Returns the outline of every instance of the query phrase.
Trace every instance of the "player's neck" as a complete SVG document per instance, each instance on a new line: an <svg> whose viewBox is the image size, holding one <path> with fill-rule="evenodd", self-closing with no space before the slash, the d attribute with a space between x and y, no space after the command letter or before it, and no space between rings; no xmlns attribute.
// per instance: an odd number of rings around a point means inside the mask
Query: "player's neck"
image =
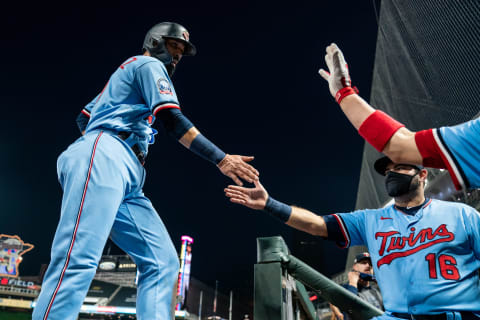
<svg viewBox="0 0 480 320"><path fill-rule="evenodd" d="M418 190L418 191L411 194L410 193L402 196L396 197L394 199L395 201L395 205L401 207L406 207L408 208L418 206L424 203L425 202L425 198L424 193L422 188L421 192L417 192L421 190Z"/></svg>

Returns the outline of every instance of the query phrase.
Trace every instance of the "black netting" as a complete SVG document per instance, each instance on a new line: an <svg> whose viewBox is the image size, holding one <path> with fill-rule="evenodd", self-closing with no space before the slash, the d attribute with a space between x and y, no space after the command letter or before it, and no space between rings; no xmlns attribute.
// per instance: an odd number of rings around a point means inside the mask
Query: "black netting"
<svg viewBox="0 0 480 320"><path fill-rule="evenodd" d="M461 123L474 117L480 110L480 96L478 92L478 81L480 70L480 1L476 0L440 1L432 0L402 1L384 0L381 5L372 88L370 102L373 106L386 112L406 125L411 131ZM356 208L372 208L381 206L388 198L384 189L383 180L372 168L374 162L380 155L366 143L364 153Z"/></svg>

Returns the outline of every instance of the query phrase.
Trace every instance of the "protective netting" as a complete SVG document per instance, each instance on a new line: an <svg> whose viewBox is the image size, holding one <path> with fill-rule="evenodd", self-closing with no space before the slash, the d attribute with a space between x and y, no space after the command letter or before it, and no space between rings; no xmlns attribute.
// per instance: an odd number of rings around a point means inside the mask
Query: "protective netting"
<svg viewBox="0 0 480 320"><path fill-rule="evenodd" d="M430 128L456 124L469 120L480 112L480 97L478 88L480 68L480 0L459 0L443 1L431 0L403 1L385 0L381 2L374 69L370 102L375 108L383 110L406 125L410 129L415 131ZM381 207L389 198L386 193L382 177L373 170L373 163L381 155L366 142L363 156L356 209ZM365 248L356 247L349 251L347 266L351 265L354 255Z"/></svg>
<svg viewBox="0 0 480 320"><path fill-rule="evenodd" d="M386 112L406 125L411 130L417 130L456 124L473 118L480 110L480 97L478 88L480 68L480 0L438 1L434 0L400 1L384 0L381 4L375 62L370 102L373 106ZM373 171L373 162L380 156L372 147L365 146L356 208L379 207L388 199L380 176Z"/></svg>

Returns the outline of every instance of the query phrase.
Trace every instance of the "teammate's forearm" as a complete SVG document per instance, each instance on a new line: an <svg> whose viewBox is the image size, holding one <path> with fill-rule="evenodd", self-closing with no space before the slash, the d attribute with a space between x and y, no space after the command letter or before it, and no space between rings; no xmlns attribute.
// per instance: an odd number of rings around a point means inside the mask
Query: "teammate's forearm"
<svg viewBox="0 0 480 320"><path fill-rule="evenodd" d="M294 206L292 206L292 213L289 219L286 224L299 230L309 233L316 236L327 237L328 234L325 222L323 218L308 210Z"/></svg>
<svg viewBox="0 0 480 320"><path fill-rule="evenodd" d="M200 134L199 130L194 127L192 127L179 139L178 140L182 145L188 149L190 149L190 147L193 141L197 136L199 134Z"/></svg>
<svg viewBox="0 0 480 320"><path fill-rule="evenodd" d="M327 237L327 229L323 218L308 210L294 206L289 206L281 202L269 197L264 210L293 228L318 236Z"/></svg>
<svg viewBox="0 0 480 320"><path fill-rule="evenodd" d="M199 132L199 131L179 109L175 108L170 108L161 110L157 113L157 117L161 120L168 134L176 139L184 146L207 161L217 164L224 158L226 154Z"/></svg>
<svg viewBox="0 0 480 320"><path fill-rule="evenodd" d="M372 107L364 100L357 94L353 94L346 97L341 101L340 106L342 110L354 127L358 130L361 125L370 115L376 111L373 107Z"/></svg>
<svg viewBox="0 0 480 320"><path fill-rule="evenodd" d="M383 112L376 110L358 95L354 94L348 96L343 99L340 105L342 110L352 124L357 129L364 139L380 152L382 152L392 159L394 162L401 163L422 164L423 160L421 155L418 150L415 140L415 133L405 128L402 124Z"/></svg>

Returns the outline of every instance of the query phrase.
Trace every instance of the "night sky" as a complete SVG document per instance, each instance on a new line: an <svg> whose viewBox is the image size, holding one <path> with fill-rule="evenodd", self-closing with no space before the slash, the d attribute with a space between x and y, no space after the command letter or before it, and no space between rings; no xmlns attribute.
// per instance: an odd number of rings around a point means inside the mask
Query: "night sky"
<svg viewBox="0 0 480 320"><path fill-rule="evenodd" d="M327 83L316 73L324 64L324 47L335 41L344 52L354 81L363 97L369 98L377 31L375 12L372 1L353 1L341 4L336 1L293 1L284 5L264 1L170 2L118 1L110 4L78 2L55 6L39 2L33 5L20 2L2 10L1 53L2 57L1 98L2 103L1 148L1 216L0 233L15 234L37 247L25 255L20 270L23 275L38 274L41 264L49 263L50 247L59 217L62 193L56 177L56 160L60 153L80 135L74 120L80 111L103 87L113 71L127 58L140 53L145 32L158 21L175 21L185 26L198 50L197 56L182 58L173 79L183 112L203 134L228 153L256 156L253 164L260 172L262 182L272 196L287 203L299 205L321 214L354 210L363 146L363 141L345 118L329 93ZM232 204L224 197L223 188L231 182L214 166L185 149L161 130L150 150L146 165L147 177L144 191L154 204L179 250L181 234L194 237L192 272L193 277L213 286L217 279L221 290L251 290L253 286L253 266L256 261L256 237L282 235L294 254L328 275L343 270L347 253L334 245L293 230L263 213ZM119 249L109 243L112 253L120 254Z"/></svg>

